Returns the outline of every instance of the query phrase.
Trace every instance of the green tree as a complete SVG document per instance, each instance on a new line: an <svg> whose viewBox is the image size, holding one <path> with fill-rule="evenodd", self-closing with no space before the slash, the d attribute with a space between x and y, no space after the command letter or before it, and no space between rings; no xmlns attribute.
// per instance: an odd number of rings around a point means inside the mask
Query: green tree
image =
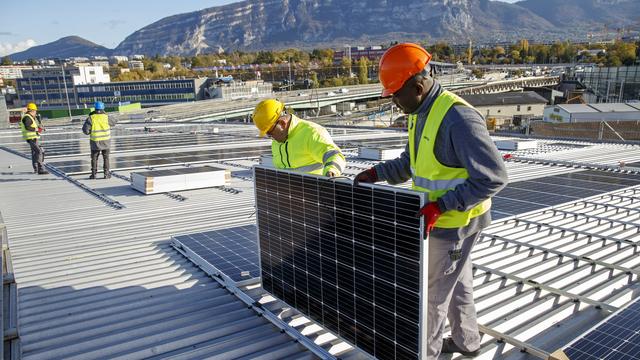
<svg viewBox="0 0 640 360"><path fill-rule="evenodd" d="M1 65L5 65L4 66L8 65L12 65L13 63L9 56L4 56L1 61Z"/></svg>
<svg viewBox="0 0 640 360"><path fill-rule="evenodd" d="M360 84L367 84L369 83L368 74L368 70L369 60L365 57L361 57L358 61L358 79Z"/></svg>
<svg viewBox="0 0 640 360"><path fill-rule="evenodd" d="M312 88L318 88L320 84L319 83L318 77L316 72L311 72L310 77L310 81L311 79L312 85L311 83Z"/></svg>

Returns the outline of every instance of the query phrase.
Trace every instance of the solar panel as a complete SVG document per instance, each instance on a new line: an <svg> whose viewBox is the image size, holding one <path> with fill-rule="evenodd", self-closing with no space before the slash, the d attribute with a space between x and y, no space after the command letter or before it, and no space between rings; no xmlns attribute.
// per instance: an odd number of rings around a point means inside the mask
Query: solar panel
<svg viewBox="0 0 640 360"><path fill-rule="evenodd" d="M314 320L345 340L379 359L417 359L423 354L426 325L426 312L427 250L422 240L422 221L414 215L424 203L423 194L401 189L367 184L353 188L351 181L337 180L255 166L254 171L262 282L265 290Z"/></svg>
<svg viewBox="0 0 640 360"><path fill-rule="evenodd" d="M201 267L211 275L221 275L238 286L258 282L260 277L259 264L258 245L255 225L242 226L212 231L173 236L173 245L181 251L192 261Z"/></svg>
<svg viewBox="0 0 640 360"><path fill-rule="evenodd" d="M625 360L640 359L640 300L635 300L634 302L618 311L579 338L575 340L564 349L564 353L570 360L594 360L598 359L617 360Z"/></svg>
<svg viewBox="0 0 640 360"><path fill-rule="evenodd" d="M492 213L492 219L497 219L520 214L588 197L597 195L635 185L640 184L640 176L635 175L594 170L586 170L570 173L538 178L531 180L521 181L510 183L493 198Z"/></svg>

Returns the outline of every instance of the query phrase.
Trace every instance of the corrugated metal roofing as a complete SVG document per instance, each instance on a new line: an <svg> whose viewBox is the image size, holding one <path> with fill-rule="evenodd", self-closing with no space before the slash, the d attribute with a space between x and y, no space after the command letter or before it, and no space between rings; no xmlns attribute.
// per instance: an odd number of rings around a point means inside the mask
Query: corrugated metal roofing
<svg viewBox="0 0 640 360"><path fill-rule="evenodd" d="M13 255L20 302L20 331L25 359L62 358L248 358L313 358L313 354L274 327L168 245L171 235L253 224L253 187L247 170L257 159L242 159L216 162L236 170L229 187L241 191L236 194L215 189L181 192L187 199L183 201L164 195L142 196L121 179L80 181L126 206L119 210L109 207L75 185L54 176L33 176L29 161L0 150L0 197ZM510 349L518 342L547 353L607 315L592 304L600 304L605 309L617 307L638 293L637 276L621 276L620 267L638 268L637 248L616 243L624 239L638 243L640 189L629 189L557 207L554 211L537 211L515 219L502 219L489 228L474 250L476 299L481 323L510 337L505 345L486 335L481 358L516 359L532 357ZM536 150L525 150L515 155L571 161L592 162L615 166L619 160L640 161L639 146L544 140ZM363 355L345 348L332 335L321 331L290 309L285 309L259 289L244 289L325 348L346 358L358 358ZM543 163L508 162L511 182L580 170ZM347 172L350 176L376 163L353 158L351 150ZM599 263L589 263L588 259L597 259Z"/></svg>

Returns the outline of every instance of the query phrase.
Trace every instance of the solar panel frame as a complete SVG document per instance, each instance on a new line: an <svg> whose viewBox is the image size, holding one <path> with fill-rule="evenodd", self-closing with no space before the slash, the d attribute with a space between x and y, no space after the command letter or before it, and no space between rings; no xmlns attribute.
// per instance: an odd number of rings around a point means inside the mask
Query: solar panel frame
<svg viewBox="0 0 640 360"><path fill-rule="evenodd" d="M596 360L600 359L615 360L636 360L640 359L640 328L640 299L636 299L618 310L574 340L562 349L565 355L572 360ZM630 350L635 351L630 354Z"/></svg>
<svg viewBox="0 0 640 360"><path fill-rule="evenodd" d="M210 275L223 278L227 284L237 287L254 284L260 282L259 251L257 237L257 229L254 224L188 234L181 234L172 236L172 245L184 255ZM215 263L205 251L209 252L221 259ZM227 253L234 253L236 258L226 258ZM243 268L238 267L239 262L247 266ZM246 277L242 274L248 271L250 277ZM241 255L237 253L239 247L242 251ZM210 244L203 243L202 240L208 241ZM236 238L242 237L241 242ZM216 252L219 247L223 249ZM228 242L231 244L222 244Z"/></svg>
<svg viewBox="0 0 640 360"><path fill-rule="evenodd" d="M354 237L351 242L353 267L349 269L350 264L343 259L340 263L337 259L344 255L343 251L338 252L340 244L348 243L350 239L339 236L338 227L341 233L364 231L384 231L384 226L392 226L388 221L381 225L379 220L389 208L373 208L376 197L384 197L385 192L394 194L394 201L404 198L415 197L417 201L416 207L420 209L425 203L424 193L382 185L363 184L354 188L351 181L342 179L329 179L325 177L298 173L285 170L278 170L264 166L257 165L252 169L256 183L254 187L256 200L258 233L260 254L259 265L263 289L289 306L297 309L312 321L326 328L348 343L376 356L380 359L393 358L388 355L381 356L392 347L393 357L425 359L426 355L428 256L428 245L423 237L424 231L423 221L418 221L416 232L419 245L415 247L419 253L416 260L412 262L419 274L413 277L418 288L416 293L398 285L398 279L393 284L384 279L384 275L373 265L377 255L385 252L372 236L370 249L357 243ZM309 271L305 277L297 268L297 264L306 269L319 269L323 266L334 267L330 257L320 255L313 257L315 252L308 247L322 247L331 253L331 246L327 247L321 233L331 235L331 229L325 231L318 225L323 221L329 220L335 239L335 285L327 286L332 282L323 278L332 271L319 273L320 279ZM297 259L302 257L293 257L295 244L291 249L281 248L282 242L263 242L262 233L279 232L273 237L280 239L282 228L286 236L305 236L304 264L299 264ZM281 195L275 176L281 176L297 184L289 187L289 194L277 197L276 201L266 202L268 191L262 192L262 175L255 175L260 172L264 172L264 187L271 186L276 194ZM410 277L413 273L402 272L402 269L410 270L414 268L403 266L410 263L410 259L399 256L397 252L390 256L394 262L394 276L405 284L411 283L398 275L406 275ZM270 285L266 282L271 278L272 273L283 270L286 266L293 279L293 288L287 284L274 282ZM371 195L370 217L369 219L356 209L363 204L353 200L367 194ZM317 217L318 227L314 228L313 224L307 225L308 216L300 226L286 226L293 223L293 218L299 214L313 213L312 219ZM309 192L304 193L306 187L313 186L315 183L318 187L317 191L318 197L310 201L301 198L296 202L289 201L304 194L308 196ZM263 257L268 250L270 260L272 252L277 252L277 257L284 259L271 268L271 259L268 265L270 269L265 276L265 265ZM383 295L392 289L394 296L393 300L394 312L389 311L379 304L384 300ZM392 323L393 341L383 333L377 333L373 325L374 317L379 327ZM396 304L410 306L411 301L397 294L403 292L410 295L415 294L417 313ZM288 201L292 206L287 210L291 215L290 219L282 221L279 207ZM320 207L321 202L333 207L335 217L330 220L330 214L323 213ZM403 212L404 218L414 217L414 209L400 209L396 206L392 211ZM370 258L371 278L359 268L366 265L367 258ZM303 289L299 292L295 286L295 276L299 276ZM347 271L347 283L341 282L341 269ZM352 191L350 200L339 194L350 189ZM356 258L357 254L369 250L371 256ZM346 204L351 203L351 211L343 211L339 207ZM398 223L394 213L394 226L406 229L405 224ZM415 351L398 342L399 341L408 341ZM291 264L287 264L284 258L287 254L292 256ZM364 291L372 293L369 297L360 298ZM270 214L266 209L271 208L278 215ZM373 333L370 337L364 331L372 329ZM305 301L303 296L305 289L309 295ZM325 308L337 312L334 317ZM263 222L267 216L273 216L272 220ZM326 194L332 186L334 194ZM330 304L340 304L335 310ZM274 174L272 178L266 177L267 173ZM405 316L414 318L415 324ZM400 330L407 330L411 333L405 334ZM353 319L349 318L350 310L353 314ZM350 216L352 220L341 221ZM319 235L317 241L313 240L315 235ZM371 286L364 285L368 279ZM408 339L415 334L415 347L413 338ZM394 236L394 246L398 242ZM378 286L382 289L375 293ZM347 328L353 325L353 331ZM349 284L353 286L350 293ZM301 301L296 302L297 295ZM394 232L395 236L402 232ZM358 313L359 308L365 309ZM285 278L282 273L279 278ZM320 304L315 299L321 299ZM368 327L366 321L371 321ZM312 233L317 229L318 234ZM321 315L319 321L317 314ZM320 192L320 186L324 191ZM367 299L373 299L371 303ZM295 306L298 302L301 306Z"/></svg>

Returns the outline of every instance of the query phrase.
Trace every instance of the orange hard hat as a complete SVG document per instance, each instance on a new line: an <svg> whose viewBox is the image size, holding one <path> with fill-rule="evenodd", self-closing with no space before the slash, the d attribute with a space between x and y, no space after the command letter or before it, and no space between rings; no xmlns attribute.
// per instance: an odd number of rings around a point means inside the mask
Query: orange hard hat
<svg viewBox="0 0 640 360"><path fill-rule="evenodd" d="M379 64L379 79L383 86L382 97L387 97L398 91L408 79L421 72L433 57L424 48L419 45L411 43L402 43L389 48L382 57Z"/></svg>

